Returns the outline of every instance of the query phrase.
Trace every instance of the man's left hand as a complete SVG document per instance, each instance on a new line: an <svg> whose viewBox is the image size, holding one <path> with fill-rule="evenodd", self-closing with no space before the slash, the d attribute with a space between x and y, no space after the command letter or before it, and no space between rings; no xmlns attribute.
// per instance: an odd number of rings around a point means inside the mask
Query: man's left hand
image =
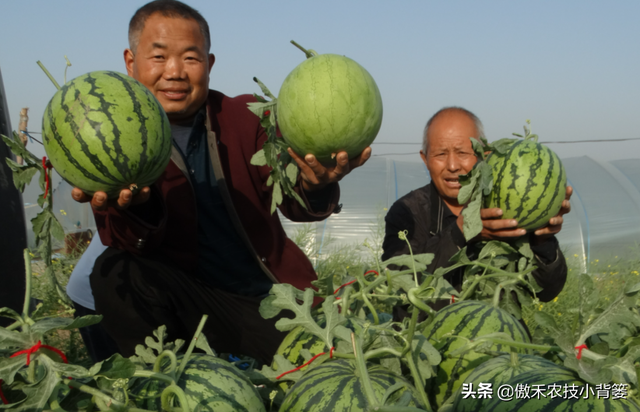
<svg viewBox="0 0 640 412"><path fill-rule="evenodd" d="M371 156L371 148L367 146L359 156L349 160L347 152L343 151L336 154L336 166L326 167L319 162L313 154L307 154L303 159L290 148L288 148L288 152L299 166L303 189L309 192L319 190L331 183L338 182L355 168L362 166Z"/></svg>
<svg viewBox="0 0 640 412"><path fill-rule="evenodd" d="M562 228L563 220L563 215L569 213L571 209L570 200L573 190L571 186L567 186L565 200L563 200L561 208L558 214L550 219L549 224L535 231L532 240L535 243L539 243L556 234L560 232Z"/></svg>

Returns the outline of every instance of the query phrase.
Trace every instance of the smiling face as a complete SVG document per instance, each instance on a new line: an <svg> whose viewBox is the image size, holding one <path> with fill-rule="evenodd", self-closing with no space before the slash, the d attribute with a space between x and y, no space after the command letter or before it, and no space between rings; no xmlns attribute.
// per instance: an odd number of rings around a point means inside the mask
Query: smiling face
<svg viewBox="0 0 640 412"><path fill-rule="evenodd" d="M130 49L125 50L124 56L128 74L143 84L152 92L162 105L171 123L185 122L191 119L205 102L208 94L209 74L215 60L214 56L207 52L204 38L196 21L192 19L165 17L156 13L148 18L140 35L135 52Z"/></svg>
<svg viewBox="0 0 640 412"><path fill-rule="evenodd" d="M459 214L463 205L458 204L457 197L461 186L458 180L459 175L468 173L473 167L477 161L469 137L478 137L478 132L472 119L463 112L455 110L448 110L439 114L432 122L428 130L428 140L427 153L420 152L422 158L429 171L432 181L441 197L455 215Z"/></svg>

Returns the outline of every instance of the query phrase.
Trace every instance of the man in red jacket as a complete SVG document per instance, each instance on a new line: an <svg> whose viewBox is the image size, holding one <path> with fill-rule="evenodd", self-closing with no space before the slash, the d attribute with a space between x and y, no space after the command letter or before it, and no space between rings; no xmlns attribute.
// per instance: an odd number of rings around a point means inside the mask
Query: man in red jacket
<svg viewBox="0 0 640 412"><path fill-rule="evenodd" d="M287 282L299 288L309 287L316 275L307 257L286 235L277 216L270 213L271 188L266 185L270 168L250 165L250 158L264 145L266 135L257 117L247 109L247 103L255 100L250 94L231 98L208 88L210 71L216 59L210 52L209 26L197 11L180 2L159 0L149 3L138 10L130 22L129 35L130 48L123 52L128 74L146 86L160 101L171 123L174 146L170 164L156 183L133 196L129 190L122 190L118 199L108 201L105 193L99 192L90 197L77 188L71 193L77 201L91 201L102 242L109 247L97 260L90 278L97 313L102 314L104 327L115 340L122 354L128 356L160 325L166 325L170 338L190 339L204 313L210 315L204 332L214 350L250 356L264 362L269 362L282 338L271 320L264 320L258 312L259 302L276 282ZM306 209L292 199L285 199L279 210L288 218L299 221L321 221L336 211L339 194L338 181L369 158L371 150L367 147L358 158L349 160L346 152L337 153L337 166L325 168L311 154L303 158L290 151L300 168L300 176L295 189L305 202Z"/></svg>

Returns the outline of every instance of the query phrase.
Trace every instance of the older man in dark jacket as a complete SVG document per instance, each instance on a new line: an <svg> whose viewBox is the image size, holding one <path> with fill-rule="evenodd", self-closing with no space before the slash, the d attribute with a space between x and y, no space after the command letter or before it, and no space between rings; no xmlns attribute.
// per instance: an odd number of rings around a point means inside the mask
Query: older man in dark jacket
<svg viewBox="0 0 640 412"><path fill-rule="evenodd" d="M448 107L437 112L428 122L425 128L423 146L420 154L430 174L431 182L399 199L391 207L385 219L386 225L382 259L409 253L406 242L398 238L398 231L407 230L413 254L432 253L436 256L427 269L431 273L441 267L450 266L449 259L467 244L462 231L463 219L461 212L465 205L458 203L459 182L458 176L469 172L477 161L469 137L484 137L482 123L473 113L458 107ZM554 235L561 230L563 220L562 215L569 212L572 189L568 186L566 198L559 214L551 219L548 225L531 234L531 247L536 256L537 270L532 274L543 291L536 296L543 301L554 299L562 289L566 280L567 270L566 262ZM526 234L525 230L517 227L517 222L512 219L501 219L502 211L498 209L481 209L481 216L483 223L482 232L472 241L498 239L512 239ZM462 283L462 269L451 272L445 276L455 288L460 290Z"/></svg>

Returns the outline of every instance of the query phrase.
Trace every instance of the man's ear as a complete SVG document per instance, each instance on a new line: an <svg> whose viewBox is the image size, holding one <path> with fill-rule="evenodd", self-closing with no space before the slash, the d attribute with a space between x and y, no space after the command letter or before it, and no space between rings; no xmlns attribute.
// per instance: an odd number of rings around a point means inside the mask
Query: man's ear
<svg viewBox="0 0 640 412"><path fill-rule="evenodd" d="M422 151L424 150L420 150L420 156L422 159L426 167L427 166L428 168L428 162L426 154Z"/></svg>
<svg viewBox="0 0 640 412"><path fill-rule="evenodd" d="M208 66L209 72L210 72L215 62L215 55L210 53L208 56Z"/></svg>
<svg viewBox="0 0 640 412"><path fill-rule="evenodd" d="M130 49L125 49L124 54L125 68L126 66L127 74L131 77L133 77L134 61L134 54L132 50Z"/></svg>

